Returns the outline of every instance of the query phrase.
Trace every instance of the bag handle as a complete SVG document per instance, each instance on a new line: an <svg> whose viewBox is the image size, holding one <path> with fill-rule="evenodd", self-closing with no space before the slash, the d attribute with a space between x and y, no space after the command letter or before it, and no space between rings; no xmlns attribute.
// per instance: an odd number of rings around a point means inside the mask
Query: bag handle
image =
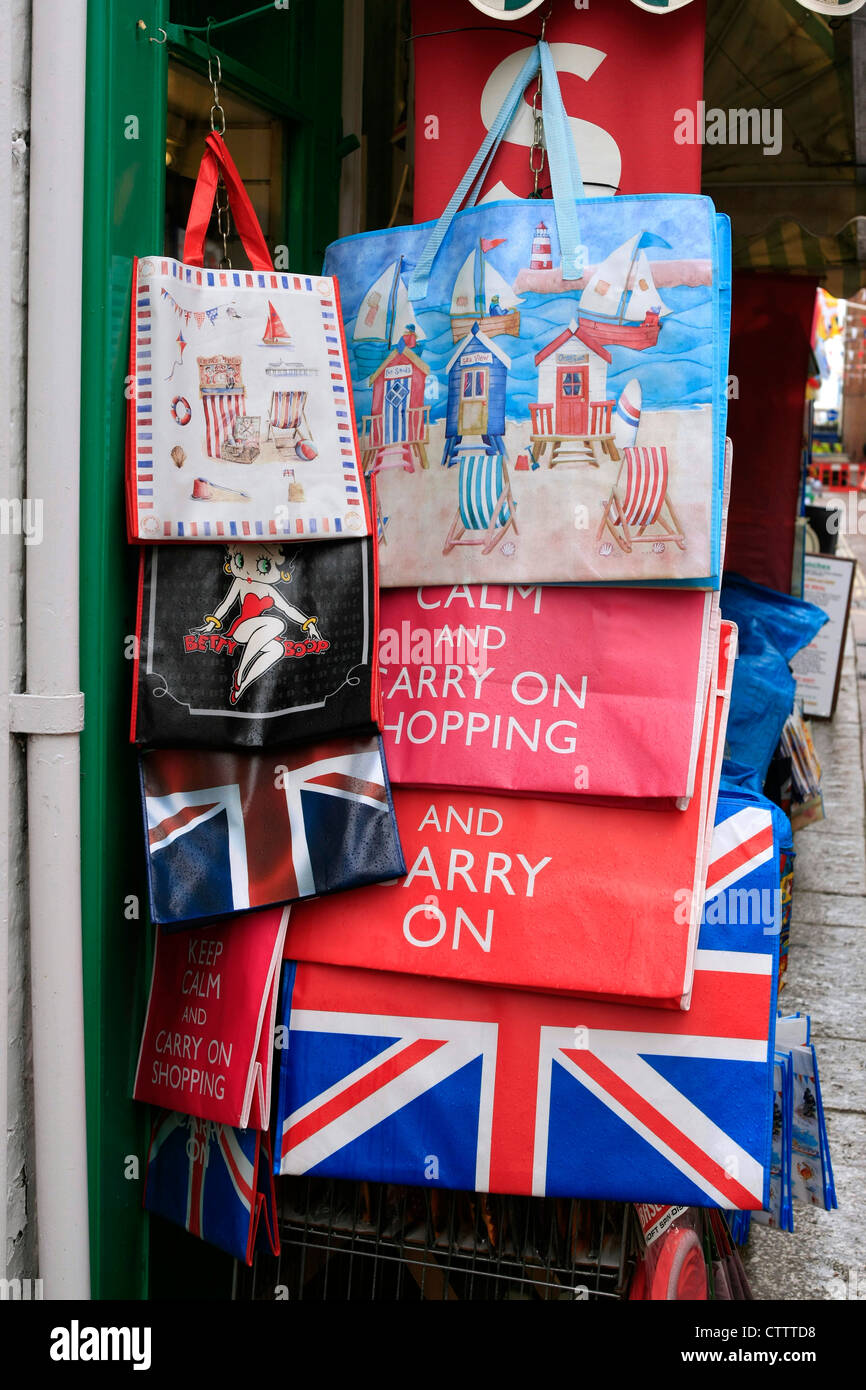
<svg viewBox="0 0 866 1390"><path fill-rule="evenodd" d="M257 217L234 162L222 137L211 131L207 136L191 204L185 235L183 254L184 265L203 266L205 237L211 218L220 172L226 187L234 223L252 268L258 271L269 271L273 269L272 260Z"/></svg>
<svg viewBox="0 0 866 1390"><path fill-rule="evenodd" d="M542 116L550 169L554 206L562 258L563 279L577 279L581 272L578 218L574 204L585 195L578 159L567 118L549 45L542 41L532 51L517 76L483 142L430 235L408 284L409 300L416 302L425 299L434 261L455 215L469 194L468 206L473 206L495 155L513 119L528 84L540 69L542 74Z"/></svg>

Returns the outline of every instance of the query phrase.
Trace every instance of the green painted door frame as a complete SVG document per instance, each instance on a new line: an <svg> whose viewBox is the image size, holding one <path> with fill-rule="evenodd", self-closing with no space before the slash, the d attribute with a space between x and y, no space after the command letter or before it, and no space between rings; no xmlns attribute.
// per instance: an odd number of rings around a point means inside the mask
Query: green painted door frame
<svg viewBox="0 0 866 1390"><path fill-rule="evenodd" d="M152 929L147 918L141 817L135 756L128 743L137 552L125 542L123 471L132 257L163 249L167 58L170 52L201 71L204 45L183 27L238 13L239 6L220 0L91 0L88 5L81 455L81 687L85 695L85 726L82 738L82 890L92 1291L95 1298L231 1296L231 1261L156 1221L151 1232L141 1207L149 1114L130 1097L148 983ZM224 81L287 121L286 229L291 268L316 270L338 226L342 0L311 0L213 33L213 45L223 56Z"/></svg>

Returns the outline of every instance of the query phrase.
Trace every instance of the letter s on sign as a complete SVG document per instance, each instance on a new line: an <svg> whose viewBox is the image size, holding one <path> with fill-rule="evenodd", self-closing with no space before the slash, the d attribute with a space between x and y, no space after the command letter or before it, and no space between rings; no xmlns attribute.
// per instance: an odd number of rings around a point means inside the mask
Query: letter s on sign
<svg viewBox="0 0 866 1390"><path fill-rule="evenodd" d="M613 196L619 185L621 170L621 152L613 136L600 126L577 117L568 117L587 196ZM481 116L485 129L489 130L511 86L532 49L524 48L506 58L491 73L483 89L481 99ZM587 81L593 76L607 55L599 49L572 43L551 43L550 49L557 72L575 75ZM530 149L532 142L534 124L531 109L523 100L505 137L505 141ZM480 201L518 196L500 181Z"/></svg>

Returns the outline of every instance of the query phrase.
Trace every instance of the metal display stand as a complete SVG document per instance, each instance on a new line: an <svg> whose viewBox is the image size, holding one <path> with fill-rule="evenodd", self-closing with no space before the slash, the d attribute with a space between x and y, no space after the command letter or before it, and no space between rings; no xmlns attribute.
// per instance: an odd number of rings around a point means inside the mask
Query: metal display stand
<svg viewBox="0 0 866 1390"><path fill-rule="evenodd" d="M237 1266L235 1297L247 1301L380 1301L621 1300L625 1295L635 1263L636 1237L630 1204L563 1199L514 1197L317 1178L279 1179L278 1184L281 1257L258 1255L251 1270Z"/></svg>

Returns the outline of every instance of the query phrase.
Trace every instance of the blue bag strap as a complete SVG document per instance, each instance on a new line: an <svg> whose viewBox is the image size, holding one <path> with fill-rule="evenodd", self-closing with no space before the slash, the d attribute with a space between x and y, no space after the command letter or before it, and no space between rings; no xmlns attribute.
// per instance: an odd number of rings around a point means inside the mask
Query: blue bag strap
<svg viewBox="0 0 866 1390"><path fill-rule="evenodd" d="M556 219L561 251L563 279L576 279L582 272L579 225L574 201L585 194L577 156L549 45L541 41L528 57L511 87L494 122L429 238L408 283L409 300L415 302L425 299L434 261L456 213L469 194L468 206L474 205L493 159L516 112L528 83L540 68L542 76L542 113Z"/></svg>
<svg viewBox="0 0 866 1390"><path fill-rule="evenodd" d="M582 274L583 264L578 218L575 201L585 197L584 187L568 117L564 107L556 71L549 45L540 41L539 47L542 84L542 113L561 256L563 280L577 279Z"/></svg>
<svg viewBox="0 0 866 1390"><path fill-rule="evenodd" d="M540 57L537 47L528 57L511 87L494 122L438 221L426 244L419 260L409 279L408 294L410 301L417 302L426 297L430 274L436 256L456 214L483 166L498 146L517 109L526 87L539 68Z"/></svg>

